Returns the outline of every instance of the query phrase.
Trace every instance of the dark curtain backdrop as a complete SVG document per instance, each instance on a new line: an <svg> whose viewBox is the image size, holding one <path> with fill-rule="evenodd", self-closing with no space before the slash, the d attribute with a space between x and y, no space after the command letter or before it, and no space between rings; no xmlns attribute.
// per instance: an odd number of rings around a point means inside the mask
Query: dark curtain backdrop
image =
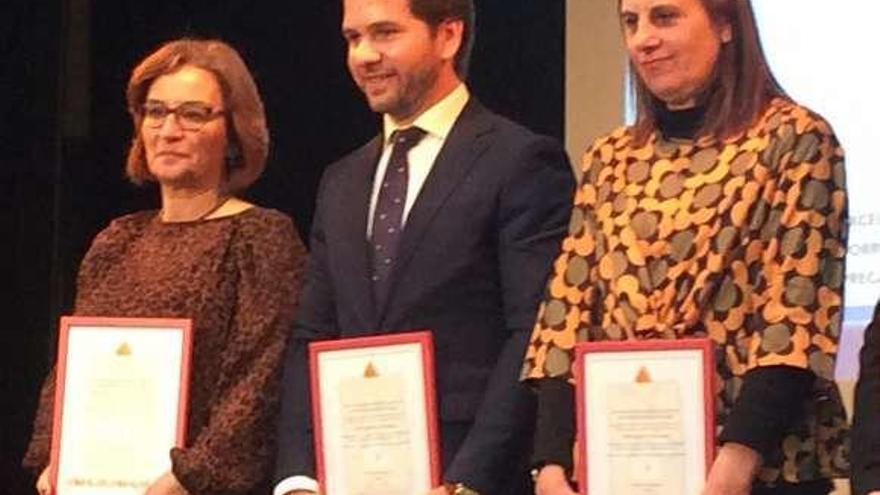
<svg viewBox="0 0 880 495"><path fill-rule="evenodd" d="M0 493L31 493L32 478L18 466L29 434L39 386L54 359L55 328L58 316L70 310L77 266L92 237L115 216L158 204L155 189L130 186L123 176L123 162L132 127L124 108L123 90L132 66L162 41L179 36L220 37L238 48L255 75L266 105L272 137L272 149L266 173L246 195L255 202L282 210L293 216L304 238L308 235L316 185L325 166L378 132L379 119L370 112L349 77L344 66L344 45L339 34L341 2L330 0L151 0L7 0L0 3L0 138L0 275L2 279L2 419ZM478 30L469 83L473 93L487 106L540 132L562 138L564 119L564 0L477 0Z"/></svg>

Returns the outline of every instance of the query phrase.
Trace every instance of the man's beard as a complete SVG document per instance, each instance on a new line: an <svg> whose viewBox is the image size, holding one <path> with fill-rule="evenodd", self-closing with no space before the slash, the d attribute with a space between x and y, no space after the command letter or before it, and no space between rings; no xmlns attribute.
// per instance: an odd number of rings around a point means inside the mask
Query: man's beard
<svg viewBox="0 0 880 495"><path fill-rule="evenodd" d="M411 117L420 110L427 96L435 85L439 77L439 64L432 65L423 67L419 70L411 73L411 77L400 81L399 93L394 100L386 102L378 102L370 107L375 111L381 113L386 113L398 120L404 120Z"/></svg>

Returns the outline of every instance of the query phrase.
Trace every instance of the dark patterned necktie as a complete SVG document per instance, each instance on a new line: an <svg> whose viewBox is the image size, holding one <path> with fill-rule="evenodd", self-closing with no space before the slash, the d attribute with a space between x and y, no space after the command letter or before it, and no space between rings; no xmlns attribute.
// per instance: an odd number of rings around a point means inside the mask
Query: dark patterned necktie
<svg viewBox="0 0 880 495"><path fill-rule="evenodd" d="M371 241L373 294L377 307L382 307L388 294L390 278L396 257L403 224L403 214L406 200L408 176L408 152L418 144L425 135L425 131L416 127L412 127L396 131L391 135L392 149L378 197L373 217Z"/></svg>

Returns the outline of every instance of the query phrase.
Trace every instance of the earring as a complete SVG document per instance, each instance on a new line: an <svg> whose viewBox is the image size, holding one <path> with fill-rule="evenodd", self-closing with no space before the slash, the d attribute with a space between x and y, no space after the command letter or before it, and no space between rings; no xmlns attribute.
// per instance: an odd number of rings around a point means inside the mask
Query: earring
<svg viewBox="0 0 880 495"><path fill-rule="evenodd" d="M225 161L226 167L230 170L241 166L241 161L242 155L240 147L237 143L232 143L227 146L225 156Z"/></svg>

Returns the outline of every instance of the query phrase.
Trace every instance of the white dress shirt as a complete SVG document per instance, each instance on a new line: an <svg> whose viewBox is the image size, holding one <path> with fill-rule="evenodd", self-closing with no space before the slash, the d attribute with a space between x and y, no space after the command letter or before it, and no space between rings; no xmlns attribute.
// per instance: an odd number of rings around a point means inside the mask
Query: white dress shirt
<svg viewBox="0 0 880 495"><path fill-rule="evenodd" d="M408 215L444 144L446 139L454 124L469 99L469 92L462 82L456 89L416 118L409 127L419 127L427 133L419 143L410 150L407 156L409 165L407 185L407 192L401 225L405 225ZM371 237L373 218L379 194L393 147L390 138L394 131L404 128L395 122L387 113L383 118L384 124L384 135L383 151L374 176L368 218L367 237Z"/></svg>

